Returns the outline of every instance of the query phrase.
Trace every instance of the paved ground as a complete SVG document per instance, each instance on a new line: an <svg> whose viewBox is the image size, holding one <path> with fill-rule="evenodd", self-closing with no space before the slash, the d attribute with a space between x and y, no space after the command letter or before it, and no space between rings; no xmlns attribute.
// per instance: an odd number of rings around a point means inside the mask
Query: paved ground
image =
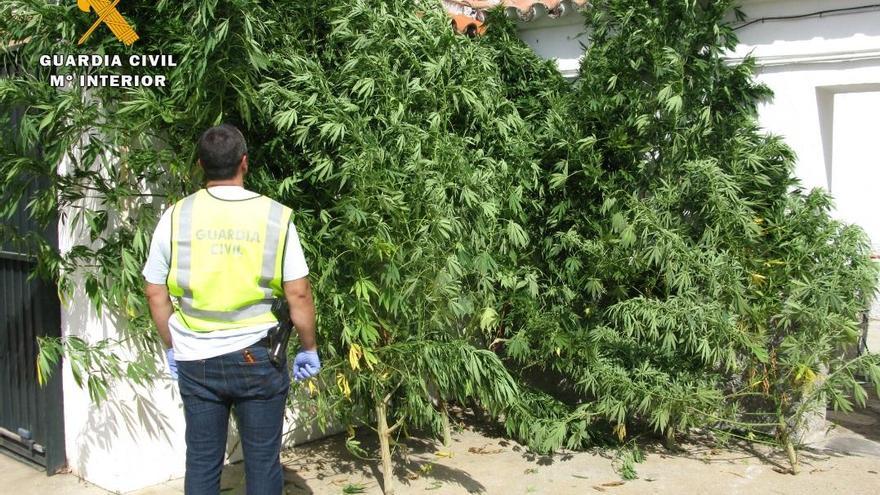
<svg viewBox="0 0 880 495"><path fill-rule="evenodd" d="M106 495L107 492L89 483L82 481L73 475L58 475L47 477L45 471L25 462L13 457L4 450L0 450L0 486L6 487L2 492L20 495L52 494L57 495Z"/></svg>

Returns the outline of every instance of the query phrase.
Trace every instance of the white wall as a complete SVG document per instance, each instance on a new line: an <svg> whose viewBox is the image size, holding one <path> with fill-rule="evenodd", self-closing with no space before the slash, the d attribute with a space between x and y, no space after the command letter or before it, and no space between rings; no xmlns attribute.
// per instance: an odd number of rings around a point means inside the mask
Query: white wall
<svg viewBox="0 0 880 495"><path fill-rule="evenodd" d="M86 389L79 388L74 379L69 361L65 360L63 368L65 439L68 465L74 473L95 484L109 490L123 492L158 483L183 474L185 448L183 441L183 417L176 385L167 377L160 378L153 387L145 388L131 386L124 382L114 383L108 394L108 399L99 405L92 402ZM62 337L76 336L90 343L120 336L112 317L108 314L96 314L81 283L77 283L73 293L62 299ZM88 235L72 224L74 211L70 210L61 215L59 226L59 249L64 254L77 243L88 243ZM124 361L130 361L133 350L118 346L112 350ZM64 173L68 163L62 163L60 173Z"/></svg>
<svg viewBox="0 0 880 495"><path fill-rule="evenodd" d="M770 87L776 96L759 107L760 121L767 131L783 136L797 154L795 173L807 188L820 187L831 192L835 200L837 218L863 227L871 238L875 255L880 254L880 196L876 191L880 183L880 140L878 136L880 109L880 8L795 20L771 21L751 25L738 30L740 44L731 56L732 62L749 53L756 58L759 66L757 79ZM765 1L746 2L742 10L752 19L770 16L802 14L821 10L865 5L870 2L849 1ZM875 300L871 313L872 318L880 318L880 300Z"/></svg>
<svg viewBox="0 0 880 495"><path fill-rule="evenodd" d="M519 37L531 47L542 58L555 60L562 74L568 78L576 77L583 52L582 43L587 43L587 38L584 32L584 18L580 11L570 7L559 18L551 18L545 15L534 20L525 22L518 22Z"/></svg>
<svg viewBox="0 0 880 495"><path fill-rule="evenodd" d="M880 9L875 8L856 11L831 13L800 19L762 21L736 30L741 42L731 57L738 58L750 52L765 65L790 65L800 63L816 63L846 60L875 59L880 53ZM741 8L747 17L747 21L770 17L799 15L829 10L863 6L876 3L864 0L746 0L741 2Z"/></svg>
<svg viewBox="0 0 880 495"><path fill-rule="evenodd" d="M877 190L880 183L880 139L878 117L880 117L880 84L875 91L864 91L835 94L833 98L833 139L831 181L828 188L835 197L838 216L845 221L862 226L872 238L874 252L880 252L880 195Z"/></svg>
<svg viewBox="0 0 880 495"><path fill-rule="evenodd" d="M869 135L877 115L876 98L869 95L880 90L880 8L844 13L836 13L796 20L765 20L736 30L740 43L729 58L734 63L749 53L757 58L760 67L756 78L774 90L775 99L760 106L760 121L767 131L782 135L798 155L796 174L806 187L824 187L838 198L840 218L859 222L870 230L880 253L880 220L877 225L862 212L875 210L872 195L865 192L865 184L873 177L862 174L863 181L852 180L857 161L867 171L877 150L872 141L861 137ZM583 15L571 9L559 19L544 17L519 24L519 36L542 57L556 60L562 72L570 77L576 76L578 61L589 38L584 34ZM800 15L825 10L861 6L871 3L862 0L744 0L741 6L749 21L776 16Z"/></svg>

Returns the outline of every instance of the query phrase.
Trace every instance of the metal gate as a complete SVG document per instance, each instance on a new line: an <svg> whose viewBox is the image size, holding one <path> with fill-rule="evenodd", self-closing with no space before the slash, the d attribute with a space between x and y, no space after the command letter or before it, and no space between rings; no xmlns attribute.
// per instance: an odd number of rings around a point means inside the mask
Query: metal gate
<svg viewBox="0 0 880 495"><path fill-rule="evenodd" d="M52 283L30 275L36 265L34 256L25 249L10 243L0 236L0 301L0 399L0 447L46 467L49 476L66 465L64 441L61 369L59 363L45 387L38 386L36 374L37 336L60 336L60 307L56 286ZM57 219L43 229L33 221L24 209L27 199L20 203L14 217L5 221L4 229L14 229L21 234L35 233L44 234L57 249ZM0 146L10 145L8 129L0 129ZM13 112L13 125L17 124L17 114ZM29 191L34 192L39 185L34 184ZM0 108L5 113L13 110ZM0 191L0 202L5 199Z"/></svg>

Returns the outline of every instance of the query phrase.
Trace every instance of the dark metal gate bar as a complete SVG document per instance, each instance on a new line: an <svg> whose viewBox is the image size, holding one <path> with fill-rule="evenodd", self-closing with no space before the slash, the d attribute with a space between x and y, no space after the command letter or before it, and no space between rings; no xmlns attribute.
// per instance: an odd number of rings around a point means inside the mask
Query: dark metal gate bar
<svg viewBox="0 0 880 495"><path fill-rule="evenodd" d="M45 466L50 475L66 465L64 438L61 368L59 362L46 386L39 386L36 374L37 336L60 337L60 305L55 284L31 275L36 263L34 256L24 248L4 240L0 245L0 447ZM14 217L4 220L3 230L12 229L20 234L37 233L44 235L57 249L57 220L43 228L36 224L24 210L27 198L20 203ZM0 129L0 146L12 145L7 129ZM13 110L13 126L17 125L19 114ZM38 183L28 187L31 194L37 191ZM0 66L0 78L6 72ZM0 201L7 200L0 193ZM0 109L7 113L11 109Z"/></svg>
<svg viewBox="0 0 880 495"><path fill-rule="evenodd" d="M58 369L44 388L37 385L36 370L37 336L60 336L59 305L55 288L40 279L27 280L34 264L32 260L21 257L20 253L3 250L0 254L0 321L2 325L0 332L0 414L0 445L45 466L50 474L65 463L63 433L61 374Z"/></svg>

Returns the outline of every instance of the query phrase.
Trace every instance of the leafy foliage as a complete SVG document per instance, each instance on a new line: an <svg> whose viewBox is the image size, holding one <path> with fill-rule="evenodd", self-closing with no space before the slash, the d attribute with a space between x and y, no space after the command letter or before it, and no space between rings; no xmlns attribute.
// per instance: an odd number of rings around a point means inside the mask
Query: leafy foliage
<svg viewBox="0 0 880 495"><path fill-rule="evenodd" d="M80 48L70 42L86 21L75 8L25 0L3 2L0 9L9 21L0 27L5 40L30 39L6 55L22 68L16 76L0 82L0 106L25 108L17 134L20 146L2 152L12 165L3 185L11 186L32 176L47 177L46 203L35 201L45 219L55 208L71 213L67 223L85 233L68 253L52 253L52 272L66 291L81 283L94 305L114 313L125 332L121 340L138 347L145 362L154 359L156 340L142 296L140 269L160 210L201 185L193 165L195 140L203 128L225 120L238 124L248 137L252 168L246 186L290 205L311 267L326 380L302 390L316 392L321 418L369 419L377 402L393 404L389 416L398 422L438 431L443 423L435 400L477 400L496 415L516 400L516 385L496 355L482 348L481 332L494 324L492 308L503 289L499 279L518 270L517 253L530 241L524 229L523 184L538 181L524 122L507 96L493 53L450 30L440 4L415 13L410 2L308 2L198 1L123 9L142 39L129 49L108 36ZM167 88L137 89L69 87L57 92L48 85L50 69L39 66L40 53L171 53L178 67L152 70L168 76ZM99 359L108 343L99 341L77 369L96 378L95 398L103 398L107 379L124 376L126 368L143 364ZM63 351L73 360L83 355L81 340L44 341L45 363L54 362ZM42 153L33 157L27 152L43 142ZM19 190L5 187L13 201Z"/></svg>
<svg viewBox="0 0 880 495"><path fill-rule="evenodd" d="M117 342L45 341L42 370L64 353L74 360L96 399L103 397L109 378L149 376L158 344L142 295L140 271L160 209L200 187L193 145L202 128L224 121L237 123L248 137L252 167L246 186L291 205L311 268L325 369L320 380L300 389L317 401L320 421L370 419L378 405L394 422L385 435L407 425L439 431L445 400L476 401L503 420L508 432L540 451L583 447L599 434L625 441L629 430L645 428L668 435L702 425L734 434L771 433L788 445L806 406L825 395L841 409L865 398L854 377L858 372L880 384L880 364L874 356L846 362L839 349L855 340L855 319L873 295L876 279L864 232L831 219L828 195L800 190L792 176L793 153L776 137L759 132L755 107L770 91L752 81L753 61L731 66L722 56L737 40L724 18L732 2L598 0L586 11L590 40L577 82L569 83L518 40L513 23L494 13L487 35L473 40L453 33L438 2L350 0L340 2L215 0L125 6L124 12L142 38L130 48L97 34L82 48L71 42L92 22L71 4L50 5L38 0L0 0L0 40L7 65L18 66L15 76L0 80L0 107L23 109L14 133L8 115L0 116L4 138L1 215L10 216L22 200L40 221L61 210L79 235L71 248L59 253L41 239L4 229L4 238L34 245L42 272L55 278L65 293L82 286L94 305L114 315L123 334ZM38 56L45 53L172 53L178 67L143 69L169 77L165 89L51 88L48 75L74 69L40 67ZM104 357L109 345L123 342L141 351L135 363ZM26 193L36 180L45 185L35 197Z"/></svg>
<svg viewBox="0 0 880 495"><path fill-rule="evenodd" d="M763 135L756 121L756 104L769 96L769 90L753 81L754 61L731 66L722 55L737 44L731 26L723 21L732 2L694 2L610 0L592 2L586 18L591 40L580 69L580 77L565 98L543 98L548 110L537 113L534 100L517 102L540 141L542 177L530 225L541 303L511 305L506 341L508 354L523 367L523 375L550 374L558 380L557 398L578 414L569 417L609 427L623 439L627 426L644 426L672 437L676 431L705 426L754 431L785 425L775 432L797 430L803 414L819 395L828 393L836 407L848 407L844 394L865 397L850 371L856 368L875 378L879 369L876 355L846 365L840 349L855 342L857 318L873 296L877 277L864 231L830 218L831 200L823 191L802 192L792 174L793 154L778 137ZM549 450L564 446L566 435L554 435L540 446ZM819 383L818 377L828 370L845 370L842 377ZM514 84L529 85L526 77Z"/></svg>

